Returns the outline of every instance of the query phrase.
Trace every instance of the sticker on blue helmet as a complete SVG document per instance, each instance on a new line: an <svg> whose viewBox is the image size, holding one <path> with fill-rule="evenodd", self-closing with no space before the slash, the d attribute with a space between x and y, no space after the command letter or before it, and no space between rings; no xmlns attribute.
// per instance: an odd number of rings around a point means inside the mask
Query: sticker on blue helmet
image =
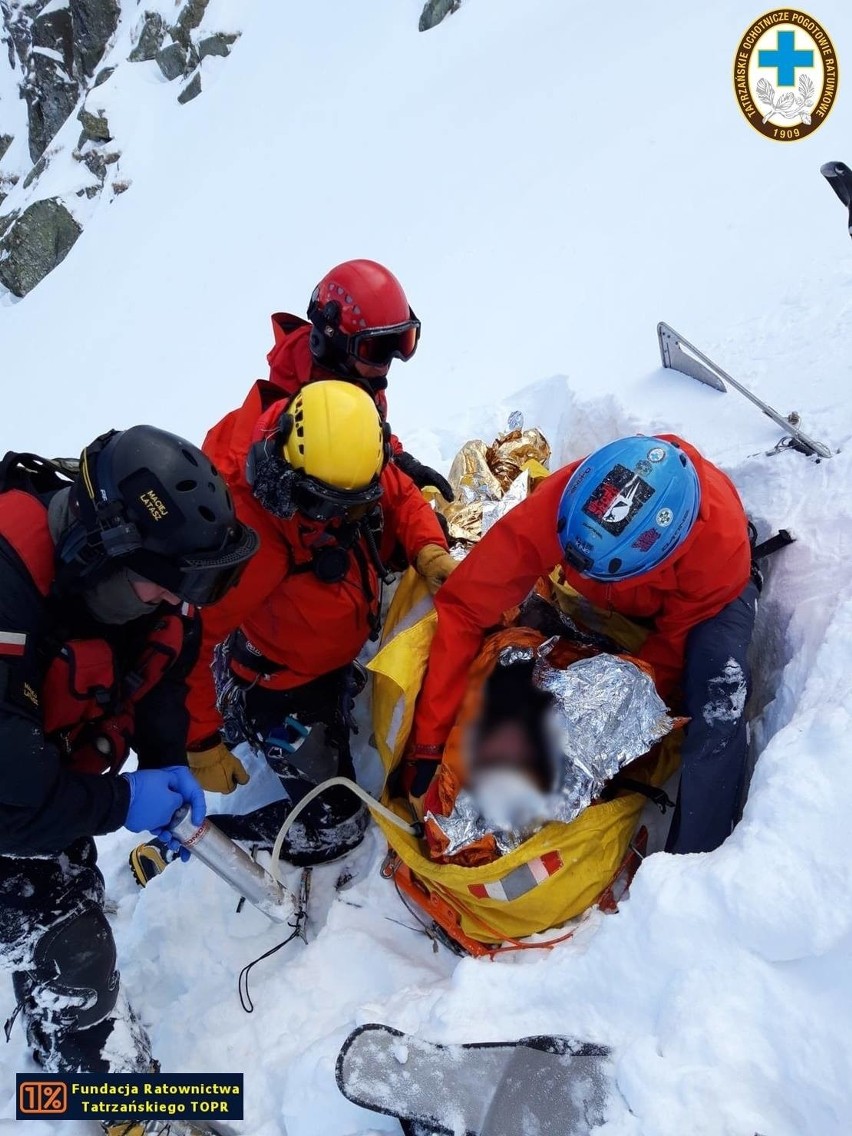
<svg viewBox="0 0 852 1136"><path fill-rule="evenodd" d="M641 508L654 494L655 490L638 475L621 464L616 464L594 489L582 508L583 512L613 536L619 536L630 523Z"/></svg>
<svg viewBox="0 0 852 1136"><path fill-rule="evenodd" d="M662 535L658 529L653 528L644 531L638 535L636 539L632 542L632 547L642 552L647 552L659 540Z"/></svg>

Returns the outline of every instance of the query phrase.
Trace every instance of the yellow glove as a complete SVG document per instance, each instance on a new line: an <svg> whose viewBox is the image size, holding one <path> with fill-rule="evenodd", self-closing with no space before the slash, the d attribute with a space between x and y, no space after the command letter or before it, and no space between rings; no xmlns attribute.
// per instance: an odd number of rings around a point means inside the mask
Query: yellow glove
<svg viewBox="0 0 852 1136"><path fill-rule="evenodd" d="M223 743L219 743L211 748L197 752L187 753L189 768L203 789L207 791L225 794L231 793L238 785L245 785L249 780L249 775L241 762Z"/></svg>
<svg viewBox="0 0 852 1136"><path fill-rule="evenodd" d="M415 569L425 581L431 593L435 594L459 564L444 547L430 542L422 548L415 558Z"/></svg>

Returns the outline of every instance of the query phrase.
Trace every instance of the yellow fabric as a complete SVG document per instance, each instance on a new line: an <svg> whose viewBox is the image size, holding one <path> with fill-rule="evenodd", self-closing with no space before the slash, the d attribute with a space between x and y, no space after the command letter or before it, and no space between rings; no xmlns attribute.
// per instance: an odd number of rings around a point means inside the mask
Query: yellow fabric
<svg viewBox="0 0 852 1136"><path fill-rule="evenodd" d="M429 858L422 843L377 816L376 820L392 848L426 886L435 890L458 911L462 930L472 938L488 943L510 938L521 938L558 926L586 910L607 887L618 870L633 835L646 799L638 794L628 794L588 808L570 824L551 823L515 851L487 865L473 868L437 863ZM436 621L424 583L410 571L397 590L387 619L383 647L369 665L373 675L373 724L377 746L388 776L400 761L411 729L415 703L425 670ZM555 874L510 902L472 896L469 886L494 883L526 863L554 850L559 853L563 866ZM668 736L656 757L644 759L630 770L631 777L661 786L677 766L681 731ZM386 788L382 801L410 822L408 802L390 799Z"/></svg>
<svg viewBox="0 0 852 1136"><path fill-rule="evenodd" d="M292 467L334 488L345 490L365 489L380 473L384 463L384 440L381 420L374 402L366 392L354 384L337 380L329 380L306 384L290 403L289 412L293 417L293 427L284 446L283 456Z"/></svg>
<svg viewBox="0 0 852 1136"><path fill-rule="evenodd" d="M249 782L249 775L242 763L222 742L204 751L192 752L187 753L189 768L202 788L207 791L227 794L233 791L237 785L243 785Z"/></svg>
<svg viewBox="0 0 852 1136"><path fill-rule="evenodd" d="M531 490L545 478L549 475L549 471L542 463L535 459L532 459L523 464L522 469L528 472L530 477L530 488Z"/></svg>
<svg viewBox="0 0 852 1136"><path fill-rule="evenodd" d="M399 763L411 730L416 699L425 673L429 650L437 626L437 617L426 582L413 569L409 569L399 583L384 624L381 649L367 667L373 673L372 708L376 742L387 777Z"/></svg>

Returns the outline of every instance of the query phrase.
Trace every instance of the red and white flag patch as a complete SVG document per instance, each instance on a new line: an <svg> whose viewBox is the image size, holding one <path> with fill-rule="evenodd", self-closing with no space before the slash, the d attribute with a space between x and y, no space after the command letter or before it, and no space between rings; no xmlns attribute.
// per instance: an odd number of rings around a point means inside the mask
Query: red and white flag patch
<svg viewBox="0 0 852 1136"><path fill-rule="evenodd" d="M490 883L468 885L470 893L477 898L487 898L503 902L509 902L528 892L554 875L564 865L559 851L551 851L520 866L499 880Z"/></svg>
<svg viewBox="0 0 852 1136"><path fill-rule="evenodd" d="M5 631L0 631L0 657L22 657L25 653L27 638L26 634L17 632Z"/></svg>

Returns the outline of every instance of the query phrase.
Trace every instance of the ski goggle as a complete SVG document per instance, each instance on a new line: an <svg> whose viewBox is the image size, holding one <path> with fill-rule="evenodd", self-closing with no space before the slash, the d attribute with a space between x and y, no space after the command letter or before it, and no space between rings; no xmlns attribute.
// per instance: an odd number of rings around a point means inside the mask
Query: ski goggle
<svg viewBox="0 0 852 1136"><path fill-rule="evenodd" d="M292 498L298 512L309 519L319 522L327 522L337 519L348 519L355 520L366 515L382 496L382 486L377 479L364 489L356 490L346 490L338 489L303 475L293 483Z"/></svg>
<svg viewBox="0 0 852 1136"><path fill-rule="evenodd" d="M420 338L421 326L420 322L411 310L409 320L395 326L365 329L347 337L347 353L362 362L372 366L386 366L395 358L406 362L414 355Z"/></svg>
<svg viewBox="0 0 852 1136"><path fill-rule="evenodd" d="M177 595L183 602L200 607L216 603L238 582L248 562L257 550L260 542L255 530L240 524L227 550L206 555L187 557L171 562L142 548L127 557L126 564L141 576Z"/></svg>

